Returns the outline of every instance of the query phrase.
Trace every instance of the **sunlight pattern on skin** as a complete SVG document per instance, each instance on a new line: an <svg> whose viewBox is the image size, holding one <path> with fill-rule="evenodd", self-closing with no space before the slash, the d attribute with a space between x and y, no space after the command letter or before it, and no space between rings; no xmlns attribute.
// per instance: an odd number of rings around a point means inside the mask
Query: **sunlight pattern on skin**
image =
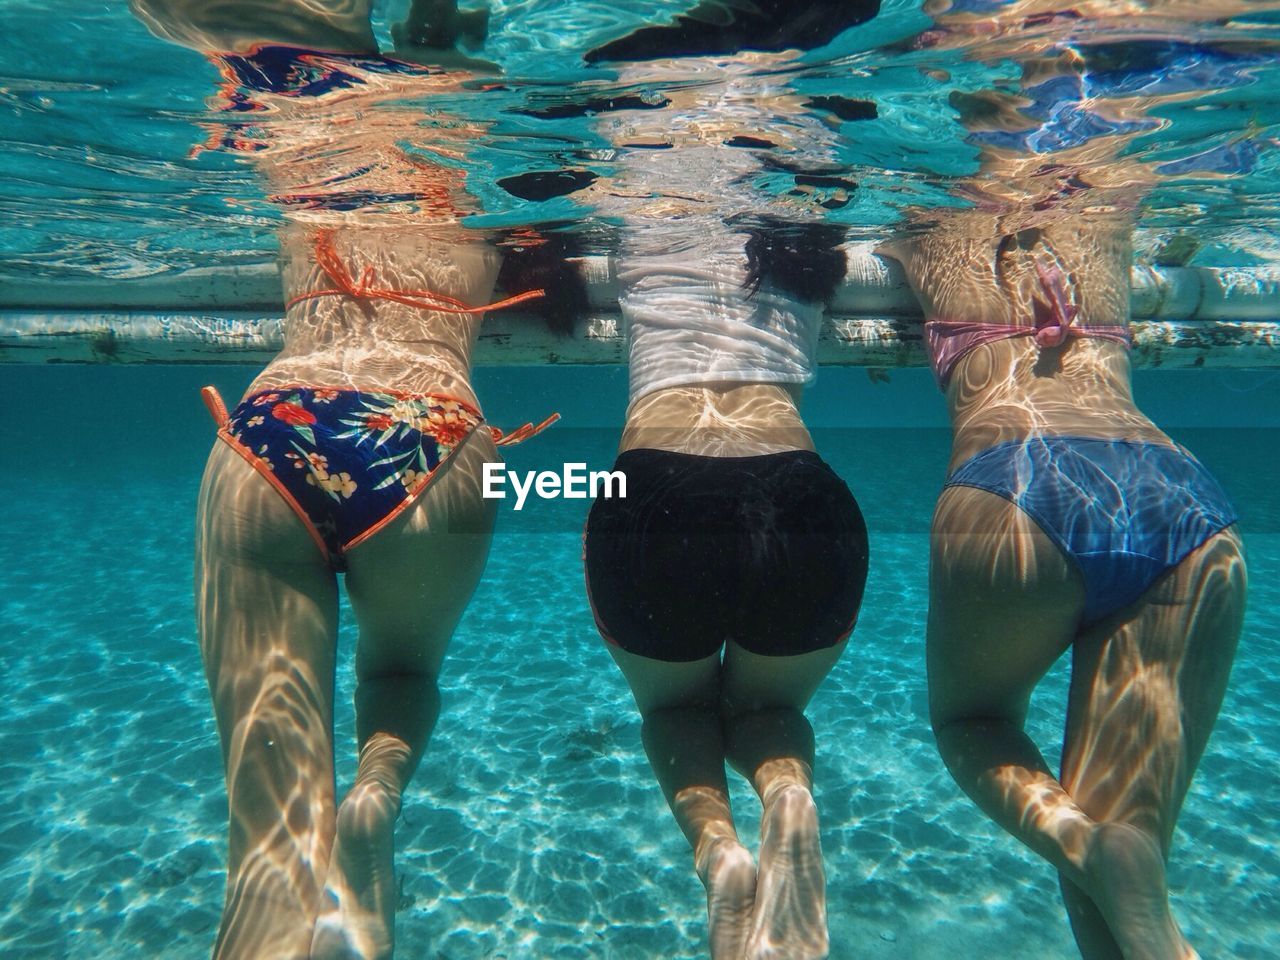
<svg viewBox="0 0 1280 960"><path fill-rule="evenodd" d="M672 812L693 849L695 870L706 888L709 944L712 960L740 960L748 932L756 883L754 861L737 836L724 775L724 747L718 716L705 708L682 706L652 710L645 715L644 744L654 771L668 796Z"/></svg>
<svg viewBox="0 0 1280 960"><path fill-rule="evenodd" d="M1087 892L1127 957L1168 958L1194 956L1178 931L1168 907L1163 865L1178 809L1221 700L1242 612L1244 572L1238 538L1230 530L1212 539L1177 570L1148 591L1141 615L1118 623L1104 622L1078 639L1062 778L1056 780L1017 728L995 720L958 722L938 728L939 745L956 779L1003 826L1057 866L1074 886ZM1000 533L948 536L934 562L954 571L972 556L977 575L994 584L1052 584L1058 575L1035 556L1051 548L1029 530L984 559L982 552ZM970 526L989 522L974 509L985 494L974 490L962 515L959 500L940 512L939 522L962 516ZM1004 593L1012 618L1022 609L1019 586ZM1058 589L1066 599L1080 594L1070 578ZM1025 758L1015 764L999 758L1015 753Z"/></svg>
<svg viewBox="0 0 1280 960"><path fill-rule="evenodd" d="M1164 435L1132 404L1128 352L1115 343L1070 338L1062 347L1040 348L1031 337L986 343L967 356L952 378L948 393L955 435L951 468L1002 442L1040 432L1138 440L1165 440ZM993 266L1000 248L994 218L962 215L954 231L949 225L893 250L913 277L921 276L918 292L928 318L956 318L991 323L1016 323L1030 316L1035 293L1034 264L1029 256L1010 251L1005 258L1014 261L998 272ZM1035 244L1048 246L1063 263L1075 287L1081 323L1090 326L1123 325L1128 317L1128 223L1122 218L1092 218L1086 226L1065 224L1036 232Z"/></svg>
<svg viewBox="0 0 1280 960"><path fill-rule="evenodd" d="M634 403L621 443L624 449L647 447L711 456L740 456L772 453L784 450L813 449L813 443L785 387L767 384L739 384L716 388L693 386L670 388L644 396Z"/></svg>
<svg viewBox="0 0 1280 960"><path fill-rule="evenodd" d="M380 732L369 739L361 752L356 781L338 809L335 842L325 887L327 907L317 918L311 956L317 960L351 956L368 959L392 956L394 917L397 895L394 873L394 828L401 809L401 785L405 779L403 770L411 765L413 752L406 742Z"/></svg>
<svg viewBox="0 0 1280 960"><path fill-rule="evenodd" d="M495 509L481 498L480 467L497 454L488 431L475 429L450 455L448 467L400 518L348 552L346 589L361 629L356 655L359 762L355 785L335 810L332 730L337 581L280 495L223 443L211 455L200 500L197 578L202 649L224 748L230 808L228 886L216 954L217 958L385 960L394 948L394 829L404 792L440 711L436 680L446 645L483 568ZM440 303L488 304L499 257L480 237L462 235L457 222L475 208L465 189L467 144L482 131L433 111L388 106L457 90L470 73L414 66L377 55L364 1L201 4L139 0L135 8L154 33L207 52L223 76L205 146L251 159L268 184L268 202L283 215L282 269L287 307L283 350L250 387L250 393L293 385L445 395L477 407L469 382L471 349L482 315L449 313L362 294L365 288L432 293ZM317 237L361 285L332 296L334 272L319 261ZM426 567L450 572L425 583L418 572Z"/></svg>
<svg viewBox="0 0 1280 960"><path fill-rule="evenodd" d="M1021 832L1052 835L1062 849L1062 855L1078 868L1083 865L1093 824L1064 792L1055 778L1044 772L1006 764L982 775L989 783L988 789L1000 797L1001 803L1017 810L1018 826Z"/></svg>
<svg viewBox="0 0 1280 960"><path fill-rule="evenodd" d="M1102 540L1076 549L1127 557L1127 534L1148 513L1160 530L1160 510L1179 489L1134 479L1151 474L1151 464L1182 455L1133 402L1125 347L1107 340L1068 339L1058 347L1029 336L989 341L963 355L946 391L953 427L952 474L991 451L1007 456L1009 500L983 489L949 486L940 498L933 525L929 654L931 711L939 749L956 781L989 816L1059 870L1073 931L1084 957L1179 960L1195 956L1170 913L1163 865L1177 813L1221 701L1241 622L1244 588L1242 553L1234 528L1217 526L1140 597L1087 622L1082 614L1099 593L1083 560L1069 560L1062 537ZM1135 135L1153 126L1152 109L1186 96L1159 76L1138 84L1092 79L1087 14L1106 19L1121 13L1034 3L999 4L980 18L936 4L940 29L923 38L929 45L985 37L969 49L975 59L1007 55L1021 67L1021 87L964 96L959 107L982 158L982 172L957 191L973 210L919 213L919 235L885 248L903 263L929 320L1033 326L1044 312L1067 313L1084 327L1122 327L1127 321L1132 211L1159 174L1119 155ZM1032 690L1054 661L1071 648L1073 665L1061 779L1055 778L1023 727ZM1089 95L1045 112L1036 91L1072 84ZM1032 496L1082 504L1041 529ZM1105 476L1083 461L1100 450L1133 452ZM1132 10L1134 35L1175 6ZM1077 458L1046 439L1084 437ZM1252 53L1222 48L1223 62ZM1220 7L1211 3L1187 19L1203 18ZM1175 535L1184 510L1167 522Z"/></svg>
<svg viewBox="0 0 1280 960"><path fill-rule="evenodd" d="M826 907L826 879L820 844L817 807L808 787L784 775L778 777L762 790L763 811L761 822L760 870L752 932L745 955L748 960L816 960L828 956L829 940Z"/></svg>
<svg viewBox="0 0 1280 960"><path fill-rule="evenodd" d="M343 297L309 300L290 309L283 351L258 383L263 389L302 382L306 379L327 385L360 387L394 375L405 392L428 392L429 388L477 405L468 383L472 346L480 319L442 314L382 300L361 302L362 324L354 330L350 319L352 304ZM402 229L377 230L378 244L370 243L367 236L338 236L339 254L369 265L381 277L394 277L398 288L446 291L467 303L484 303L497 268L497 252L472 238L458 237L453 240ZM282 238L285 290L302 292L324 288L327 280L311 260L309 231L290 231ZM350 369L360 369L360 381L353 382Z"/></svg>
<svg viewBox="0 0 1280 960"><path fill-rule="evenodd" d="M1166 848L1178 807L1220 701L1240 616L1244 581L1238 541L1229 530L1208 542L1172 576L1158 582L1144 598L1144 615L1128 622L1105 622L1077 642L1077 661L1062 782L1055 780L1034 752L1029 763L998 764L969 773L941 730L938 739L956 776L1003 825L1057 865L1071 882L1090 894L1127 957L1166 958L1192 956L1168 911L1160 845ZM984 496L975 490L975 497L945 498L935 522L936 562L950 567L970 556L989 583L1044 584L1058 579L1038 558L1043 535L1027 525L1017 532L1020 511L1007 504L1003 522L991 503L982 504L982 514L960 504ZM1194 674L1189 649L1193 639L1218 647ZM936 539L938 528L949 529L960 518L959 509L965 510L962 526L977 532ZM1065 597L1079 596L1079 587L1067 579ZM1097 644L1097 664L1080 661Z"/></svg>
<svg viewBox="0 0 1280 960"><path fill-rule="evenodd" d="M310 656L306 648L311 639L326 632L327 612L298 596L267 598L249 615L227 604L247 575L240 559L273 560L268 544L277 549L307 545L288 524L287 507L262 495L275 493L251 476L222 473L201 493L204 513L220 512L228 523L202 527L197 548L200 566L207 574L197 580L202 649L222 739L230 814L226 908L215 957L296 957L306 952L310 919L320 903L319 877L328 866L334 811L330 704L327 693L332 684L332 655ZM297 627L282 636L277 627L290 622ZM270 511L284 506L285 516Z"/></svg>
<svg viewBox="0 0 1280 960"><path fill-rule="evenodd" d="M371 572L412 616L412 604L434 604L434 615L424 619L441 634L420 639L412 670L362 677L357 689L358 733L363 743L355 785L335 812L331 703L336 583L284 500L224 443L215 447L201 501L202 526L197 586L201 598L203 650L226 752L230 824L228 892L217 956L265 958L306 956L377 958L390 956L397 891L393 871L393 831L403 793L439 711L435 679L445 644L482 566L493 509L480 498L479 465L495 455L492 440L481 431L484 442L467 440L456 455L463 465L433 482L428 511L414 505L400 522L356 550L346 584L355 609L364 610ZM453 551L452 576L425 590L416 571L435 558L422 550L424 543ZM377 664L358 646L357 673ZM386 558L382 565L368 566L371 550ZM313 943L316 917L323 921ZM411 645L421 632L408 631Z"/></svg>
<svg viewBox="0 0 1280 960"><path fill-rule="evenodd" d="M1063 782L1096 819L1134 822L1157 838L1166 857L1177 810L1163 798L1183 796L1209 733L1199 722L1216 711L1227 676L1212 645L1223 645L1217 635L1240 615L1240 598L1245 586L1245 570L1239 538L1229 531L1202 548L1195 562L1155 586L1145 616L1147 623L1131 622L1115 630L1100 655L1089 695L1090 710L1074 728L1070 749L1064 755ZM1128 780L1105 774L1100 757L1123 758L1123 768L1133 772ZM1152 626L1150 638L1140 627Z"/></svg>
<svg viewBox="0 0 1280 960"><path fill-rule="evenodd" d="M676 793L671 806L679 821L685 823L703 822L694 849L695 870L707 890L708 939L712 958L736 960L742 956L749 935L757 882L757 870L751 852L738 840L725 797L717 791L701 787L690 787Z"/></svg>

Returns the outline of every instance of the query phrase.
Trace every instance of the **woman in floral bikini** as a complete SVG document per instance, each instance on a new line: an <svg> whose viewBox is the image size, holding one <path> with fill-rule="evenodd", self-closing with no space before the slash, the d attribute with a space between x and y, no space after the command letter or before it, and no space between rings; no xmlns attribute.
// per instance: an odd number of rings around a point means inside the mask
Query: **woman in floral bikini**
<svg viewBox="0 0 1280 960"><path fill-rule="evenodd" d="M400 146L422 135L420 115L388 104L453 89L470 75L379 56L368 22L368 2L316 5L246 2L210 22L209 7L179 0L136 0L135 9L158 34L207 52L225 80L218 102L231 122L214 125L216 146L250 154L288 220L281 241L286 307L283 347L231 412L211 387L204 397L219 426L198 499L195 583L200 645L222 745L230 814L226 899L214 956L227 958L390 957L396 896L392 836L405 788L422 755L439 710L437 680L447 645L485 566L495 509L482 495L482 464L499 459L496 446L536 432L531 426L505 438L486 426L470 383L471 349L499 267L496 249L456 225L468 204L459 167L422 160ZM340 571L358 625L355 707L359 758L355 782L340 804L335 795L333 724ZM430 148L445 155L479 132L461 123L452 144L435 132ZM226 23L252 24L249 37Z"/></svg>
<svg viewBox="0 0 1280 960"><path fill-rule="evenodd" d="M367 296L345 294L294 303L287 311L284 351L254 380L242 402L228 414L212 389L205 396L221 425L200 492L197 522L196 590L201 647L223 744L231 817L228 888L217 956L390 956L396 895L392 871L393 831L404 789L422 754L439 709L437 679L448 642L480 578L489 546L494 510L479 484L484 462L498 460L494 434L485 426L469 381L469 357L481 314L443 313ZM468 303L484 303L497 270L490 248L483 246L384 231L374 236L327 237L336 250L409 288L444 290ZM359 760L355 783L339 805L334 795L333 692L338 610L338 572L345 572L347 593L358 624L356 714ZM287 249L286 289L310 291L325 284L302 235Z"/></svg>

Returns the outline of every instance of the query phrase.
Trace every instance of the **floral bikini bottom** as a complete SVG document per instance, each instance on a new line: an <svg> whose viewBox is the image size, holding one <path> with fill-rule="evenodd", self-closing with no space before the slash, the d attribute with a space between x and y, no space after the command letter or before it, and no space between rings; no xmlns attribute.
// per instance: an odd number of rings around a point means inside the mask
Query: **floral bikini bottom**
<svg viewBox="0 0 1280 960"><path fill-rule="evenodd" d="M484 421L480 412L464 402L446 396L301 386L270 389L250 395L229 414L214 388L204 387L203 397L220 426L218 435L270 482L300 518L334 570L345 570L344 553L373 535L406 509L425 489L447 459Z"/></svg>

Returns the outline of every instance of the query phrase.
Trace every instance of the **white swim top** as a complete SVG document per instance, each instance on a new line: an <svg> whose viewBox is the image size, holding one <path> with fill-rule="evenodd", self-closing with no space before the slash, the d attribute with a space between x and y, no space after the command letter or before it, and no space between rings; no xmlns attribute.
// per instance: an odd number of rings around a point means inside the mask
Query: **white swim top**
<svg viewBox="0 0 1280 960"><path fill-rule="evenodd" d="M662 388L715 382L804 384L814 379L816 347L823 315L822 304L799 302L765 284L754 294L747 285L746 234L722 232L714 244L700 243L694 248L653 255L624 254L619 271L621 313L629 339L630 401Z"/></svg>
<svg viewBox="0 0 1280 960"><path fill-rule="evenodd" d="M779 152L819 164L835 162L840 156L836 131L803 105L803 98L788 87L794 53L747 53L731 58L679 58L620 67L622 80L639 89L664 90L665 105L649 110L608 112L600 117L598 132L618 150L612 180L591 197L596 212L620 224L619 303L630 344L630 401L664 388L715 382L801 384L814 379L814 358L823 312L820 304L798 301L764 283L756 294L744 285L748 277L746 245L751 236L739 225L769 220L787 224L823 223L825 212L773 194L766 184L788 175L767 150L751 149L741 142L766 129ZM787 123L777 123L777 110L787 110Z"/></svg>

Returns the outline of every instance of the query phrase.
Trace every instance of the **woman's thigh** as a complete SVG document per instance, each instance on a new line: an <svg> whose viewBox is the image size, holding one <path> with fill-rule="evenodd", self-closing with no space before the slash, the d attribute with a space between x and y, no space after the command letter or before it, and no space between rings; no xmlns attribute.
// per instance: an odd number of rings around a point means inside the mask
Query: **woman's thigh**
<svg viewBox="0 0 1280 960"><path fill-rule="evenodd" d="M1075 644L1062 780L1084 810L1097 820L1134 822L1152 834L1167 848L1181 804L1215 721L1224 695L1243 619L1246 582L1244 556L1237 532L1232 527L1209 540L1153 585L1140 600L1083 634Z"/></svg>
<svg viewBox="0 0 1280 960"><path fill-rule="evenodd" d="M831 646L799 655L769 656L751 652L732 642L726 644L721 685L722 701L727 712L733 714L776 708L804 709L820 685L841 657L850 640L846 638Z"/></svg>
<svg viewBox="0 0 1280 960"><path fill-rule="evenodd" d="M195 582L200 644L221 740L232 820L230 857L233 875L242 857L274 838L291 838L300 859L316 840L311 830L325 831L332 808L332 704L337 613L336 579L304 526L274 488L226 444L218 441L210 457L201 490L198 510ZM286 820L299 795L309 797L306 809L317 816L306 824ZM280 850L279 860L292 856Z"/></svg>
<svg viewBox="0 0 1280 960"><path fill-rule="evenodd" d="M631 690L639 712L645 716L662 710L691 707L717 710L720 696L721 656L719 652L693 661L665 661L629 652L613 644L608 644L608 650L621 671Z"/></svg>
<svg viewBox="0 0 1280 960"><path fill-rule="evenodd" d="M1083 582L1077 570L1047 535L1011 502L997 495L974 488L957 486L944 489L935 513L931 542L927 651L930 709L935 728L956 720L978 717L1022 722L1032 690L1052 664L1072 644L1084 597Z"/></svg>
<svg viewBox="0 0 1280 960"><path fill-rule="evenodd" d="M212 451L201 489L197 518L195 586L201 651L225 748L251 711L262 711L276 696L297 699L305 715L321 720L324 731L330 718L337 611L336 579L300 520L271 485L226 444L219 442Z"/></svg>
<svg viewBox="0 0 1280 960"><path fill-rule="evenodd" d="M421 496L394 521L348 553L347 590L359 628L356 669L361 678L401 673L426 675L436 678L449 642L481 578L489 554L497 502L482 496L483 463L501 461L491 438L482 426L457 448Z"/></svg>

